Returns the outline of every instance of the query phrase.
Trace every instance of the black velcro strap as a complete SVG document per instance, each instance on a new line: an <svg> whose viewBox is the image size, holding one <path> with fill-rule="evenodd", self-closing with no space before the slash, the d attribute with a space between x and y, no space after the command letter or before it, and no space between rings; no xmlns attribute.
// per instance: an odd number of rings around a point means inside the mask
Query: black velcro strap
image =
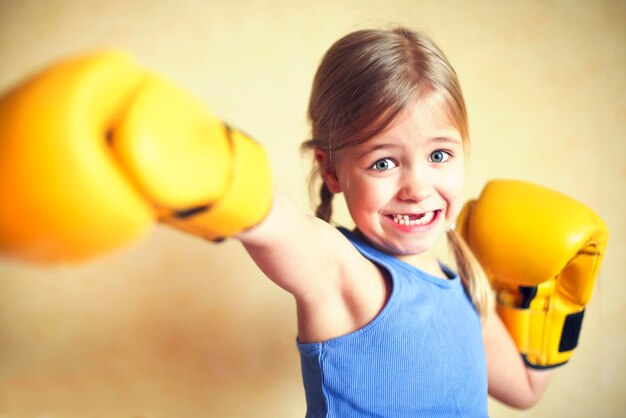
<svg viewBox="0 0 626 418"><path fill-rule="evenodd" d="M519 308L528 309L532 300L534 299L537 293L537 286L519 286L518 290L522 298Z"/></svg>
<svg viewBox="0 0 626 418"><path fill-rule="evenodd" d="M565 320L559 347L559 352L564 352L572 350L577 346L580 332L584 315L584 310L580 311L580 312L568 315Z"/></svg>
<svg viewBox="0 0 626 418"><path fill-rule="evenodd" d="M567 363L567 361L562 362L548 365L538 365L533 363L529 361L526 355L522 355L522 358L524 362L527 367L536 370L547 370L555 368L563 365Z"/></svg>
<svg viewBox="0 0 626 418"><path fill-rule="evenodd" d="M173 214L174 217L180 219L185 219L193 216L197 214L205 211L209 209L211 205L201 205L203 206L199 206L192 208L183 210L175 211Z"/></svg>

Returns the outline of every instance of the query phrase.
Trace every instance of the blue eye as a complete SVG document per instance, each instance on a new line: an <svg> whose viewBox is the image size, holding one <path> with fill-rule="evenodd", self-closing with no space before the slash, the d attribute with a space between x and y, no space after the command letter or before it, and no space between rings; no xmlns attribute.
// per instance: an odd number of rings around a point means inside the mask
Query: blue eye
<svg viewBox="0 0 626 418"><path fill-rule="evenodd" d="M377 161L371 166L371 168L377 171L384 171L397 167L397 165L392 160L388 158L384 158Z"/></svg>
<svg viewBox="0 0 626 418"><path fill-rule="evenodd" d="M448 152L441 150L437 150L430 154L429 161L437 163L441 163L446 161L450 158L450 154Z"/></svg>

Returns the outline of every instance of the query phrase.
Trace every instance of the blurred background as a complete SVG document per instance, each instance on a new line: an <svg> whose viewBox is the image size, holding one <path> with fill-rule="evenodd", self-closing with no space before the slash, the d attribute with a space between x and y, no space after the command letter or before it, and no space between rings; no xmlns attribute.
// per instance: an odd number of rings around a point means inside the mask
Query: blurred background
<svg viewBox="0 0 626 418"><path fill-rule="evenodd" d="M625 1L327 1L252 0L248 1L152 0L0 0L0 90L4 90L27 75L64 55L115 46L132 52L139 62L191 91L217 114L255 137L269 150L276 183L309 211L306 177L311 163L299 153L299 145L308 135L306 108L313 75L324 52L339 37L358 28L403 25L429 33L445 52L458 72L468 105L473 146L468 173L467 198L476 196L489 178L514 178L536 182L568 194L593 208L609 224L609 246L584 323L579 346L569 364L558 370L542 401L531 410L520 412L490 401L491 417L616 417L624 415L626 329L621 321L626 319L625 235L626 7ZM0 260L0 417L130 417L303 417L305 404L296 345L295 306L290 296L266 280L236 241L214 244L156 225L144 239L89 263L51 267L25 265L6 259ZM344 209L339 209L335 221L350 226Z"/></svg>

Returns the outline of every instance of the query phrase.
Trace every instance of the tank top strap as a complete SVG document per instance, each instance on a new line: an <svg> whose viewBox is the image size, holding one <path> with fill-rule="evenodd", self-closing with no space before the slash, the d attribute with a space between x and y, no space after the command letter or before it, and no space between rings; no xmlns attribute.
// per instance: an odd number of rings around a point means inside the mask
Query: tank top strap
<svg viewBox="0 0 626 418"><path fill-rule="evenodd" d="M350 241L361 254L371 261L385 268L394 277L398 276L397 272L410 273L410 277L416 277L427 281L444 288L448 287L453 288L462 285L458 274L442 263L438 263L448 280L437 277L427 273L420 269L374 247L358 232L351 231L343 227L336 228Z"/></svg>

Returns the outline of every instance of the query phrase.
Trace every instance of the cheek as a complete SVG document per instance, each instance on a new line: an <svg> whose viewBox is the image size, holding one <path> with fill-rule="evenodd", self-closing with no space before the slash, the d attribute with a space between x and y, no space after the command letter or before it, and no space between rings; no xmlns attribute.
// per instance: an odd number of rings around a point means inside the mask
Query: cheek
<svg viewBox="0 0 626 418"><path fill-rule="evenodd" d="M393 187L388 187L380 182L373 182L352 178L348 187L348 182L345 182L344 195L348 208L353 216L353 218L357 218L379 212L393 197Z"/></svg>
<svg viewBox="0 0 626 418"><path fill-rule="evenodd" d="M454 175L449 177L445 183L448 205L448 218L452 220L456 219L461 210L464 203L464 172L461 170Z"/></svg>
<svg viewBox="0 0 626 418"><path fill-rule="evenodd" d="M458 216L463 206L463 194L461 193L455 197L451 202L450 204L450 208L448 216L451 221L455 220Z"/></svg>

